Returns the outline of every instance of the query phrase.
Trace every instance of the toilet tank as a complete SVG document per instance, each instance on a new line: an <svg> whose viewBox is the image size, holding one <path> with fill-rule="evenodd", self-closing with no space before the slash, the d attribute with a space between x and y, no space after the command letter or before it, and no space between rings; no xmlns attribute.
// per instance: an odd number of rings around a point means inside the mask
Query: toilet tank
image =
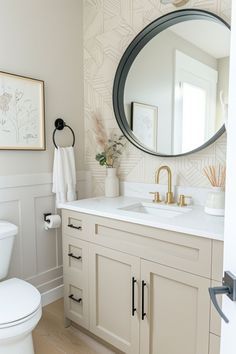
<svg viewBox="0 0 236 354"><path fill-rule="evenodd" d="M0 221L0 280L4 279L7 276L11 259L12 252L13 248L14 240L18 230L17 226L6 221Z"/></svg>

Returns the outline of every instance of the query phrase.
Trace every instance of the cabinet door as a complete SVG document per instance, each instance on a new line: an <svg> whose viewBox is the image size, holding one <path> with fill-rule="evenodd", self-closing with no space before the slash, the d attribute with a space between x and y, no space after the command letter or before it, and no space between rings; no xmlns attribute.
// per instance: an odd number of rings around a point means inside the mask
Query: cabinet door
<svg viewBox="0 0 236 354"><path fill-rule="evenodd" d="M138 302L139 304L138 292L140 269L140 259L120 252L94 245L89 248L90 256L90 329L94 334L103 339L125 353L130 353L135 354L139 353L139 321Z"/></svg>
<svg viewBox="0 0 236 354"><path fill-rule="evenodd" d="M147 314L141 319L140 330L140 354L208 354L209 332L209 317L210 307L208 291L210 281L204 278L171 268L143 260L141 262L141 279L144 281L141 301L143 306L143 312Z"/></svg>

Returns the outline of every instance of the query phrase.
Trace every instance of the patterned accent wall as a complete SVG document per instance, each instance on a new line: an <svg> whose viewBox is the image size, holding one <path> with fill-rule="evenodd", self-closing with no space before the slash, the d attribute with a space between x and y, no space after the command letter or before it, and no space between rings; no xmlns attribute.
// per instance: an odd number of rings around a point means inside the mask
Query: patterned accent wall
<svg viewBox="0 0 236 354"><path fill-rule="evenodd" d="M119 130L114 116L112 104L112 91L114 76L119 62L126 48L136 35L148 24L162 15L177 9L172 5L162 5L159 0L84 0L84 98L85 140L85 157L86 167L92 171L93 181L93 194L97 196L104 194L104 187L105 167L100 167L94 156L99 152L94 135L94 128L93 117L94 113L98 114L104 122L107 132ZM121 160L119 175L122 180L133 182L153 183L155 169L162 164L168 164L174 172L176 184L181 185L201 187L207 187L208 183L202 172L204 165L212 164L225 163L226 147L226 133L216 143L198 153L179 158L162 158L149 155L129 144ZM229 22L231 13L231 0L190 0L184 8L195 8L208 10L217 14Z"/></svg>

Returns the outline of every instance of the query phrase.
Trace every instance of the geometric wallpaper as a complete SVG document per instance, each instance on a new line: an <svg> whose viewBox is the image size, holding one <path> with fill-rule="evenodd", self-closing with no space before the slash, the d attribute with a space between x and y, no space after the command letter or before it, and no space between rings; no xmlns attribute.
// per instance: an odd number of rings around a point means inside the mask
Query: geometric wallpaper
<svg viewBox="0 0 236 354"><path fill-rule="evenodd" d="M112 91L114 76L120 60L126 48L136 35L147 25L158 17L175 9L174 5L162 5L159 0L84 0L84 37L84 108L85 130L85 159L86 167L92 172L93 184L93 196L104 195L104 178L106 173L105 168L100 166L95 159L96 153L100 152L94 136L94 113L102 120L108 134L113 131L120 133L113 111L112 102ZM129 143L122 157L118 173L122 181L153 183L155 170L162 164L168 164L172 169L174 176L174 184L201 187L209 187L208 183L202 172L204 165L225 163L226 151L226 133L218 141L200 152L188 156L173 158L162 158L149 155L141 151ZM197 8L211 11L219 15L230 23L231 9L231 0L190 0L188 4L181 8Z"/></svg>

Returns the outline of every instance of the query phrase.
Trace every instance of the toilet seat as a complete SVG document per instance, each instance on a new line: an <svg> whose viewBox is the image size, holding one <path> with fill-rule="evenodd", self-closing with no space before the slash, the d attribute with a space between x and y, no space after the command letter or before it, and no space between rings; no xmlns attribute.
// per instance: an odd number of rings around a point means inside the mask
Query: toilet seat
<svg viewBox="0 0 236 354"><path fill-rule="evenodd" d="M15 326L23 322L27 321L37 313L38 309L41 308L41 296L39 292L35 287L28 283L20 279L13 278L5 281L0 282L0 329L8 327Z"/></svg>

